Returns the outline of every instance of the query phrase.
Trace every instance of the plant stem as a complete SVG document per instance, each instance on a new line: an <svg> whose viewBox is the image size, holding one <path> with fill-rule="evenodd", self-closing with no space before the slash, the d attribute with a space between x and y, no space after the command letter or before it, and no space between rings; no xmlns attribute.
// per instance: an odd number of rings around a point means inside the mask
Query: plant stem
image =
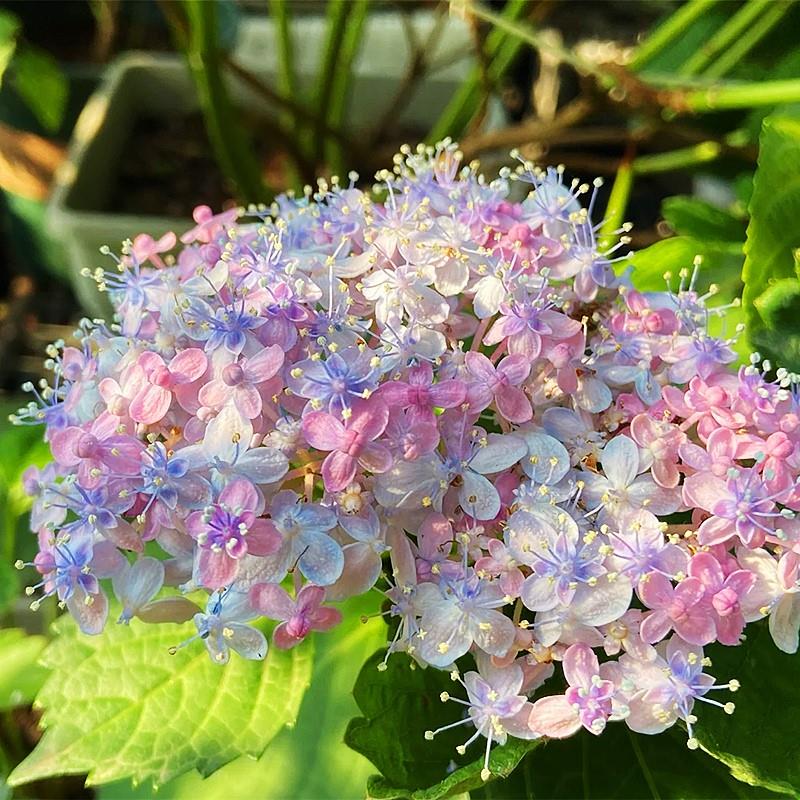
<svg viewBox="0 0 800 800"><path fill-rule="evenodd" d="M294 57L289 4L284 0L268 0L269 9L275 24L278 46L278 67L277 82L278 90L288 97L298 97L298 89L294 69ZM299 122L293 111L289 110L283 110L278 117L280 123L285 130L296 130ZM300 187L300 179L296 168L293 164L289 171L289 181L296 189Z"/></svg>
<svg viewBox="0 0 800 800"><path fill-rule="evenodd" d="M470 160L485 151L520 146L526 142L537 141L551 141L563 131L584 119L592 111L592 106L587 100L579 98L564 106L551 121L532 120L497 130L464 138L461 144L461 148L466 160ZM616 136L614 141L619 141L620 136Z"/></svg>
<svg viewBox="0 0 800 800"><path fill-rule="evenodd" d="M633 186L634 173L632 165L634 160L635 150L635 145L631 142L627 148L626 153L618 168L608 201L599 237L599 248L601 252L607 250L615 243L618 231L623 222Z"/></svg>
<svg viewBox="0 0 800 800"><path fill-rule="evenodd" d="M268 201L271 193L263 182L260 169L243 130L239 123L240 116L235 112L222 77L217 34L216 3L199 0L185 0L184 6L188 17L187 56L190 71L194 79L208 134L218 162L225 175L233 182L240 201L247 203L256 203Z"/></svg>
<svg viewBox="0 0 800 800"><path fill-rule="evenodd" d="M731 83L705 89L685 91L676 90L671 93L673 96L667 104L676 111L705 112L793 103L800 102L800 79L781 80L735 84Z"/></svg>
<svg viewBox="0 0 800 800"><path fill-rule="evenodd" d="M716 79L721 78L741 60L782 18L791 7L793 0L783 1L779 0L770 5L765 14L722 53L703 73L703 77Z"/></svg>
<svg viewBox="0 0 800 800"><path fill-rule="evenodd" d="M527 0L509 0L500 15L492 14L475 5L468 5L469 11L493 24L493 28L487 36L485 47L486 58L489 63L489 80L495 83L502 78L521 48L522 37L515 35L494 20L501 20L505 23L510 23L522 16L528 8ZM426 138L433 144L447 136L459 137L480 105L481 95L481 69L476 66L471 71L444 110Z"/></svg>
<svg viewBox="0 0 800 800"><path fill-rule="evenodd" d="M695 75L707 66L717 54L721 53L741 36L754 22L769 4L772 0L749 0L734 14L730 17L724 25L679 68L678 74L687 77Z"/></svg>
<svg viewBox="0 0 800 800"><path fill-rule="evenodd" d="M596 64L581 57L575 50L562 46L554 46L551 37L541 34L529 25L516 21L516 17L510 18L504 14L495 14L478 3L470 3L468 7L470 12L493 25L497 29L504 31L513 37L522 40L536 49L547 49L558 56L562 62L570 65L580 73L594 76L602 87L607 89L617 85L617 80L613 75Z"/></svg>
<svg viewBox="0 0 800 800"><path fill-rule="evenodd" d="M639 46L633 59L628 66L634 72L641 69L658 54L678 37L697 19L705 13L717 0L690 0L672 14L647 37Z"/></svg>
<svg viewBox="0 0 800 800"><path fill-rule="evenodd" d="M278 88L288 97L297 97L298 90L294 68L294 57L289 4L284 0L268 0L270 13L275 22L278 36Z"/></svg>
<svg viewBox="0 0 800 800"><path fill-rule="evenodd" d="M420 77L431 70L430 54L434 51L444 25L448 18L448 6L446 2L441 2L437 8L437 15L428 35L422 44L411 42L412 52L408 65L393 97L371 135L370 140L373 145L377 144L385 138L387 132L394 124L399 114L407 105L411 97L417 81Z"/></svg>
<svg viewBox="0 0 800 800"><path fill-rule="evenodd" d="M690 147L678 149L670 152L641 156L635 159L632 164L633 173L639 175L679 170L692 167L715 160L722 152L722 147L718 142L709 140Z"/></svg>
<svg viewBox="0 0 800 800"><path fill-rule="evenodd" d="M361 44L363 31L370 0L351 0L348 23L345 30L332 86L328 122L328 126L339 127L344 119L347 101L353 77L352 66ZM329 138L326 144L326 158L333 174L343 175L347 167L344 152L338 140Z"/></svg>
<svg viewBox="0 0 800 800"><path fill-rule="evenodd" d="M325 143L323 128L328 123L339 56L345 36L347 21L352 5L346 0L329 0L327 7L327 17L328 33L317 79L318 85L314 105L320 118L313 132L308 151L313 154L312 160L318 164L322 159Z"/></svg>

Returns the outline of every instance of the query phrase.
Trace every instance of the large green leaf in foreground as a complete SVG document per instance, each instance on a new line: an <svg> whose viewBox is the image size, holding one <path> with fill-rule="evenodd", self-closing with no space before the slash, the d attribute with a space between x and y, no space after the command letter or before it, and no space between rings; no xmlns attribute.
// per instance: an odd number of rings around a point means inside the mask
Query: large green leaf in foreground
<svg viewBox="0 0 800 800"><path fill-rule="evenodd" d="M82 636L72 621L64 616L55 625L57 637L44 654L43 661L53 671L36 700L44 709L44 736L35 750L10 776L9 783L17 785L55 774L88 773L88 783L98 784L130 776L134 781L151 780L157 785L194 768L206 775L240 755L260 756L273 737L287 724L293 724L310 677L313 653L309 645L286 652L271 648L264 662L248 662L234 654L226 668L213 664L200 641L169 655L169 648L195 633L192 624L147 626L134 620L130 627L110 625L100 637Z"/></svg>
<svg viewBox="0 0 800 800"><path fill-rule="evenodd" d="M151 800L155 797L167 800L216 800L229 796L258 798L262 800L285 800L289 798L312 798L316 800L363 800L368 777L375 770L370 763L347 747L342 740L348 722L357 711L352 689L361 666L368 657L385 642L386 626L381 618L374 617L363 623L359 617L380 611L380 594L369 593L348 600L340 606L344 616L342 624L329 632L313 634L314 662L311 684L304 696L296 725L279 733L259 760L240 757L204 779L194 770L164 784L156 794L149 782L133 787L129 780L105 785L98 792L99 800ZM312 642L308 640L300 646L305 647Z"/></svg>
<svg viewBox="0 0 800 800"><path fill-rule="evenodd" d="M736 711L732 717L719 713L719 709L697 705L695 712L699 718L696 734L702 747L729 766L734 776L747 783L800 796L800 736L797 731L800 711L800 654L788 655L778 650L771 638L765 621L747 627L747 640L739 647L712 646L707 649L713 665L706 670L723 682L736 677L741 683L741 690L735 695Z"/></svg>
<svg viewBox="0 0 800 800"><path fill-rule="evenodd" d="M760 142L759 161L749 208L751 220L747 230L746 257L742 275L745 285L743 299L750 343L778 366L784 366L795 371L800 370L800 289L796 251L800 242L800 119L786 116L774 115L764 121Z"/></svg>
<svg viewBox="0 0 800 800"><path fill-rule="evenodd" d="M46 639L42 636L28 635L21 629L0 629L0 710L5 710L21 705L31 703L47 677L47 670L37 663L39 657L46 644Z"/></svg>

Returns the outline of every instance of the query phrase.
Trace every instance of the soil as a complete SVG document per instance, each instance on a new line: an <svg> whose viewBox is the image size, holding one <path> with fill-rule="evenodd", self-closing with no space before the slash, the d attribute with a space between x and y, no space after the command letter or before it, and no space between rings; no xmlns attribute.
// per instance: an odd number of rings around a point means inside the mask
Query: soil
<svg viewBox="0 0 800 800"><path fill-rule="evenodd" d="M137 214L191 218L192 209L202 202L217 210L233 204L233 191L218 168L207 136L201 113L187 116L140 118L133 127L124 149L109 210L116 213Z"/></svg>
<svg viewBox="0 0 800 800"><path fill-rule="evenodd" d="M186 116L164 117L141 117L133 125L119 161L119 170L107 210L116 213L190 218L193 208L202 203L217 211L236 205L234 188L224 177L218 166L206 132L202 115L198 112ZM257 119L245 119L242 124L253 143L253 151L266 183L279 192L287 190L291 184L286 150L263 135ZM378 151L387 150L387 162L401 142L422 140L425 131L400 129L393 131L393 142L377 144ZM371 186L375 165L355 165L354 169L364 177L364 187ZM330 171L322 164L314 174L325 175Z"/></svg>

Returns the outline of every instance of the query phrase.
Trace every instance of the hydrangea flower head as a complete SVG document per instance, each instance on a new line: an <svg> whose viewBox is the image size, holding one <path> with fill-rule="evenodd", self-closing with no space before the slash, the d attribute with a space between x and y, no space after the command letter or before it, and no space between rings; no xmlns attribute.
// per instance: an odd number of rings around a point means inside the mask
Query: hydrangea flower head
<svg viewBox="0 0 800 800"><path fill-rule="evenodd" d="M55 594L87 634L99 634L107 623L110 591L121 604L121 623L194 621L197 634L177 647L205 645L214 662L268 655L259 617L274 621L273 645L290 649L340 624L340 601L372 590L386 596L389 648L429 668L453 671L464 724L475 729L460 749L485 738L483 776L489 778L489 749L510 737L568 736L583 728L598 736L612 723L655 734L682 719L695 746L696 705L734 707L709 698L712 689L736 690L735 678L719 685L704 672L703 646L741 644L747 624L766 616L778 648L796 651L800 623L800 404L795 377L758 359L734 372L732 344L707 332L709 310L690 282L659 292L636 292L618 252L628 240L603 251L592 215L596 189L524 163L488 181L447 140L436 147L404 148L371 192L333 182L302 198L280 196L268 212L196 208L192 230L155 241L145 233L126 245L110 270L95 274L116 310L113 321L83 321L74 347L58 341L47 352L53 381L23 387L33 396L14 421L44 426L54 462L25 476L39 552L30 565L40 576L28 590L34 607ZM529 191L521 201L510 191L515 180ZM205 611L185 595L206 592Z"/></svg>

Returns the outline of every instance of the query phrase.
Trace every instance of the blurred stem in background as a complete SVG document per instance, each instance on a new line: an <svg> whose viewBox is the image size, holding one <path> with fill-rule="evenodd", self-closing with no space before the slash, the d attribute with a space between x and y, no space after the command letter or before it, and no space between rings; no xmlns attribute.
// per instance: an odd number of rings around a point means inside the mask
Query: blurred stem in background
<svg viewBox="0 0 800 800"><path fill-rule="evenodd" d="M240 117L234 110L222 74L218 40L216 3L203 0L186 0L184 5L188 22L187 34L183 39L189 66L196 86L210 141L222 168L235 185L239 195L251 202L263 202L269 199L270 191L263 181L259 167L240 121Z"/></svg>

